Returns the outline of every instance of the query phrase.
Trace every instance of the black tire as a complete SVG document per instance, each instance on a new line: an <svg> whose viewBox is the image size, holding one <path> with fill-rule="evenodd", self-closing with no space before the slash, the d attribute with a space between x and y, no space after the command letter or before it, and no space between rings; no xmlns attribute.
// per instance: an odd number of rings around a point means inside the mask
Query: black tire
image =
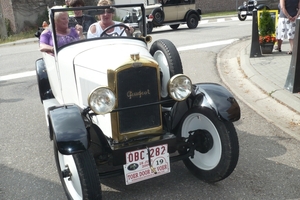
<svg viewBox="0 0 300 200"><path fill-rule="evenodd" d="M192 133L195 134L203 134L203 130L205 135L205 140L200 137L202 140L197 139L198 145L200 141L210 141L202 144L195 150L194 158L189 157L183 161L185 165L193 175L202 180L211 183L223 180L231 174L237 165L239 154L239 144L237 134L232 122L225 121L221 121L212 110L204 107L194 107L187 112L183 118L177 131L177 135L180 139L189 137L189 131L201 130L199 133ZM202 148L206 149L203 152ZM185 153L184 151L179 153Z"/></svg>
<svg viewBox="0 0 300 200"><path fill-rule="evenodd" d="M170 26L173 30L177 30L179 26L179 24L173 24L175 25L170 25Z"/></svg>
<svg viewBox="0 0 300 200"><path fill-rule="evenodd" d="M163 10L160 8L155 8L152 12L153 17L153 21L154 23L159 25L160 24L164 22L165 15L164 14Z"/></svg>
<svg viewBox="0 0 300 200"><path fill-rule="evenodd" d="M102 198L101 187L100 180L98 172L94 159L88 150L81 153L70 155L66 155L60 154L54 140L54 151L56 164L61 182L67 197L69 200L78 199L90 199L101 200ZM63 173L61 172L68 168L72 175L64 178Z"/></svg>
<svg viewBox="0 0 300 200"><path fill-rule="evenodd" d="M238 19L241 21L245 21L247 17L247 15L244 15L238 14Z"/></svg>
<svg viewBox="0 0 300 200"><path fill-rule="evenodd" d="M197 28L199 20L199 19L197 15L193 13L194 14L190 14L187 19L187 24L188 28L193 29Z"/></svg>
<svg viewBox="0 0 300 200"><path fill-rule="evenodd" d="M165 39L161 39L156 41L152 44L152 45L150 49L150 53L153 57L158 63L160 68L160 70L162 73L162 81L161 79L162 88L161 95L163 100L171 98L168 95L167 85L170 78L175 75L178 74L183 74L183 69L181 59L176 47L174 45L171 41ZM168 107L173 106L174 102L169 104L166 104L162 105Z"/></svg>

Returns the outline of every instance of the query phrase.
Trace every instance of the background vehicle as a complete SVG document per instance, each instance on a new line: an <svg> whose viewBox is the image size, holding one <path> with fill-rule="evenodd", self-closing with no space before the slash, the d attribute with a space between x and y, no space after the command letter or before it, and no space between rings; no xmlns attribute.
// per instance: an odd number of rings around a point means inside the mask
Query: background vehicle
<svg viewBox="0 0 300 200"><path fill-rule="evenodd" d="M201 9L195 9L195 0L163 0L159 3L153 4L149 4L149 0L145 9L147 21L147 33L150 34L155 26L156 27L168 25L174 30L178 28L180 24L186 24L191 29L198 27L198 23L201 19ZM126 16L135 16L135 13L139 13L139 11L133 10L132 13ZM141 26L143 23L138 24ZM129 20L129 17L125 18Z"/></svg>
<svg viewBox="0 0 300 200"><path fill-rule="evenodd" d="M240 21L242 21L246 20L247 16L252 16L252 14L254 9L259 10L263 10L265 7L267 10L271 9L266 5L265 1L249 0L247 1L249 2L245 1L244 0L243 5L239 6L238 9L238 17Z"/></svg>
<svg viewBox="0 0 300 200"><path fill-rule="evenodd" d="M145 27L146 19L142 19L144 30L137 30L132 37L102 37L77 41L58 48L54 39L55 46L54 55L43 53L43 58L36 61L36 70L40 96L44 107L51 140L53 140L55 159L60 178L68 199L101 199L101 189L100 180L115 175L124 174L126 184L131 184L159 176L170 172L170 162L182 160L188 169L198 178L207 182L217 182L229 176L235 168L238 161L239 151L238 137L233 122L240 119L240 109L238 103L229 91L221 85L213 83L192 83L188 76L184 75L180 56L175 46L169 40L161 39L153 42L150 48L147 47L152 37L146 35ZM53 16L55 12L71 10L90 9L96 12L110 7L81 7L79 8L51 9L50 18L53 31L55 30ZM115 5L113 9L131 9L138 6L142 12L146 11L142 3L129 5ZM52 38L56 38L55 31Z"/></svg>

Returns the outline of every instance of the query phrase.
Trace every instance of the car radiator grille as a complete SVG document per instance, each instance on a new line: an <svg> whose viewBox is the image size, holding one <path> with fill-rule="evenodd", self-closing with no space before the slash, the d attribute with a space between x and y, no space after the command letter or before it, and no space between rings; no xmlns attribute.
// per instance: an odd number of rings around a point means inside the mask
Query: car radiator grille
<svg viewBox="0 0 300 200"><path fill-rule="evenodd" d="M147 105L146 106L123 110L118 112L119 126L119 130L121 134L130 132L138 130L146 129L156 127L161 125L160 105L148 105L146 104L153 103L159 101L158 80L156 68L152 67L136 67L128 68L117 73L117 101L119 109L134 106Z"/></svg>

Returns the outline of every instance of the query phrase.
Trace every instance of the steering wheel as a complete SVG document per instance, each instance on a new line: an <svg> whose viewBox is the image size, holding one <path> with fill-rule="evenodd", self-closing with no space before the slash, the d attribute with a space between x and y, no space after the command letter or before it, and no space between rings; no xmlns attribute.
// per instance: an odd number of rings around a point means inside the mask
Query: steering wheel
<svg viewBox="0 0 300 200"><path fill-rule="evenodd" d="M127 25L120 23L119 24L115 24L108 27L104 30L103 31L100 36L101 37L105 36L106 37L118 36L122 36L122 35L126 29L127 30L130 31L130 29ZM112 28L116 28L114 27L123 27L123 29L119 35L117 32L114 32L110 34L107 33L108 30Z"/></svg>

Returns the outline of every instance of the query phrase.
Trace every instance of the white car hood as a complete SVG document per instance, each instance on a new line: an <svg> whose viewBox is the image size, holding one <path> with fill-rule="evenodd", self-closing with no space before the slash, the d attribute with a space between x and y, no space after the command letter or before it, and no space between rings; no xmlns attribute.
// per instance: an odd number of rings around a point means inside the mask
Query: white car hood
<svg viewBox="0 0 300 200"><path fill-rule="evenodd" d="M121 66L125 62L130 60L130 54L138 54L142 57L146 57L151 60L153 59L149 52L145 43L141 41L135 40L122 39L118 40L101 40L91 41L94 43L87 43L86 49L83 45L84 50L77 54L74 60L74 64L75 68L78 67L82 67L86 68L103 73L107 73L107 69L114 70Z"/></svg>

